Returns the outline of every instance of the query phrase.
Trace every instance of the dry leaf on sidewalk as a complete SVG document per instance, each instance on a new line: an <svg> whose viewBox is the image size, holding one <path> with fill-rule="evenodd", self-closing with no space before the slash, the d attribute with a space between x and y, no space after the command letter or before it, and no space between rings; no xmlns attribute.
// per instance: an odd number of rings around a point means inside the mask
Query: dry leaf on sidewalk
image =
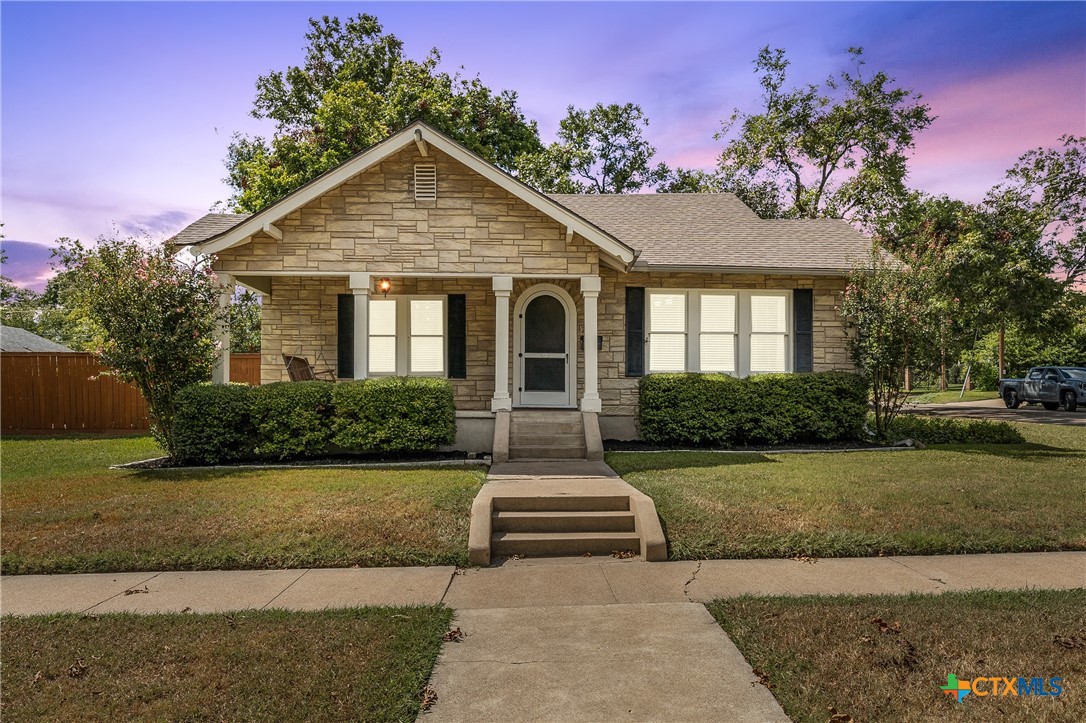
<svg viewBox="0 0 1086 723"><path fill-rule="evenodd" d="M792 560L809 564L814 564L818 562L818 558L800 554L791 557Z"/></svg>
<svg viewBox="0 0 1086 723"><path fill-rule="evenodd" d="M443 642L459 642L464 639L465 635L458 626L455 628L443 634L442 639Z"/></svg>
<svg viewBox="0 0 1086 723"><path fill-rule="evenodd" d="M149 590L146 585L142 588L134 588L125 590L124 593L125 596L144 593L149 593Z"/></svg>
<svg viewBox="0 0 1086 723"><path fill-rule="evenodd" d="M428 686L423 690L422 695L421 708L425 711L430 709L438 699L438 695L432 687Z"/></svg>

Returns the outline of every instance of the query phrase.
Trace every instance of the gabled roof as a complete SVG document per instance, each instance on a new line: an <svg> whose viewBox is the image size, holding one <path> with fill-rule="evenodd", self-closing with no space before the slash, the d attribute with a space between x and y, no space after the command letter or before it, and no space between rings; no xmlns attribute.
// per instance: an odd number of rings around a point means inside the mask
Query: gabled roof
<svg viewBox="0 0 1086 723"><path fill-rule="evenodd" d="M8 353L17 352L35 352L42 353L55 352L59 353L72 351L71 349L21 328L6 326L0 326L0 352Z"/></svg>
<svg viewBox="0 0 1086 723"><path fill-rule="evenodd" d="M870 258L872 241L841 219L803 219L763 220L732 193L680 194L583 195L553 195L555 200L622 240L640 252L634 268L662 267L713 270L805 271L828 273L847 271Z"/></svg>
<svg viewBox="0 0 1086 723"><path fill-rule="evenodd" d="M194 253L214 253L248 242L255 233L266 231L283 217L316 199L411 144L417 144L422 148L432 145L543 213L599 247L625 264L633 263L635 251L617 239L541 193L531 188L423 122L417 121L358 154L292 192L276 202L195 246Z"/></svg>
<svg viewBox="0 0 1086 723"><path fill-rule="evenodd" d="M249 218L251 214L221 213L208 213L180 231L170 240L175 244L184 246L199 244L229 230L245 219Z"/></svg>

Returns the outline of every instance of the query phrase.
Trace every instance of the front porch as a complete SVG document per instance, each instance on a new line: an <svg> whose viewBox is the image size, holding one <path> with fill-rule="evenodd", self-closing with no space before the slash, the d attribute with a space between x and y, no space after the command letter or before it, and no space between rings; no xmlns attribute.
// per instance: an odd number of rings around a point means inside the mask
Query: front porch
<svg viewBox="0 0 1086 723"><path fill-rule="evenodd" d="M302 356L315 366L333 369L337 379L357 379L381 376L431 376L447 378L453 387L457 411L457 449L508 455L511 411L522 409L582 412L587 426L593 428L581 457L600 454L597 415L601 412L599 306L601 276L564 274L453 274L267 271L256 274L218 272L223 289L219 303L228 304L235 283L262 294L262 384L288 380L284 356ZM223 384L230 374L230 355L224 352L214 372L214 381ZM219 330L221 348L229 349L229 328Z"/></svg>

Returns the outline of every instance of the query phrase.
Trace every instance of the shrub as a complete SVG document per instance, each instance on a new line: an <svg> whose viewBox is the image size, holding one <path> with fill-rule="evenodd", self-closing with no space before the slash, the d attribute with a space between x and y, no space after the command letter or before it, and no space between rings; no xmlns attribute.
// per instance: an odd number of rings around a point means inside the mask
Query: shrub
<svg viewBox="0 0 1086 723"><path fill-rule="evenodd" d="M858 438L867 414L868 387L858 375L841 372L823 372L804 374L767 374L738 379L722 374L653 374L642 378L640 388L639 419L642 437L649 442L668 445L729 446L735 444L778 444L790 442L822 442Z"/></svg>
<svg viewBox="0 0 1086 723"><path fill-rule="evenodd" d="M926 444L1017 444L1026 442L1024 437L1013 427L1005 422L940 418L903 415L893 421L890 431L890 437L895 440L912 438Z"/></svg>
<svg viewBox="0 0 1086 723"><path fill-rule="evenodd" d="M215 385L204 383L189 386L181 390L176 397L174 419L175 459L182 464L214 464L251 457L254 453L255 433L251 416L251 387L240 384Z"/></svg>
<svg viewBox="0 0 1086 723"><path fill-rule="evenodd" d="M281 459L298 456L316 456L326 452L333 436L332 405L333 385L326 382L312 381L308 382L280 382L253 388L251 396L251 412L257 435L256 454Z"/></svg>
<svg viewBox="0 0 1086 723"><path fill-rule="evenodd" d="M444 379L409 377L393 377L336 384L332 394L335 413L335 444L346 449L394 452L431 450L454 442L456 430L454 397L451 385Z"/></svg>

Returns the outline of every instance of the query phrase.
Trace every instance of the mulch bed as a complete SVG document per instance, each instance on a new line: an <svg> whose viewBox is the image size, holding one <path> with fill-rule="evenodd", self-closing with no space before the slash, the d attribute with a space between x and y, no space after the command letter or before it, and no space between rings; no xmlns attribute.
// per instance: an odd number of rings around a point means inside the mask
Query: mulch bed
<svg viewBox="0 0 1086 723"><path fill-rule="evenodd" d="M397 454L391 453L373 454L333 455L316 458L303 458L279 460L271 459L248 460L214 465L174 464L167 456L114 466L125 469L167 469L190 468L230 468L243 469L247 468L290 467L334 467L446 462L461 462L469 460L482 460L483 455L454 451L448 452Z"/></svg>

